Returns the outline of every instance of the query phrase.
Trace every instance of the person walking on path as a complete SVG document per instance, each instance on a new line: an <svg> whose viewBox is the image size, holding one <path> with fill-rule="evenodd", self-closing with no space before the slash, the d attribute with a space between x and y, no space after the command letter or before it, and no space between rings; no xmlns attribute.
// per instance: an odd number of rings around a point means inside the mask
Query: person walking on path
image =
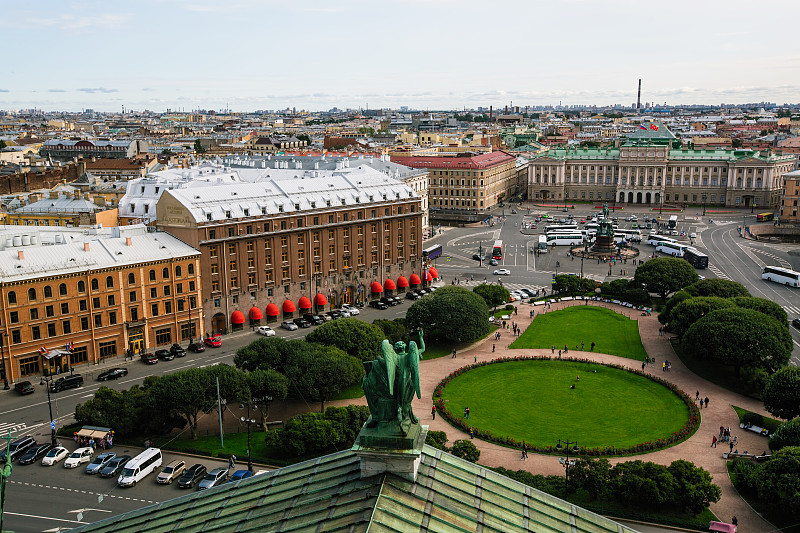
<svg viewBox="0 0 800 533"><path fill-rule="evenodd" d="M452 354L452 358L456 358L456 351L457 350L453 349Z"/></svg>
<svg viewBox="0 0 800 533"><path fill-rule="evenodd" d="M704 398L705 406L707 409L709 404L709 399L707 396Z"/></svg>
<svg viewBox="0 0 800 533"><path fill-rule="evenodd" d="M526 461L528 456L527 451L527 447L524 441L522 443L522 456L521 460L525 461L525 459Z"/></svg>
<svg viewBox="0 0 800 533"><path fill-rule="evenodd" d="M700 398L699 394L699 390L696 391L696 396L695 400L699 400Z"/></svg>
<svg viewBox="0 0 800 533"><path fill-rule="evenodd" d="M435 420L436 416L436 408L434 404L431 409L432 419Z"/></svg>
<svg viewBox="0 0 800 533"><path fill-rule="evenodd" d="M595 342L592 342L590 346L590 351L593 351L595 346Z"/></svg>
<svg viewBox="0 0 800 533"><path fill-rule="evenodd" d="M551 347L551 353L554 354L555 352L555 348L553 344Z"/></svg>
<svg viewBox="0 0 800 533"><path fill-rule="evenodd" d="M496 352L495 351L496 346L493 342L492 349L492 353Z"/></svg>
<svg viewBox="0 0 800 533"><path fill-rule="evenodd" d="M712 443L711 447L712 447L716 448L717 442L717 438L715 434L712 438Z"/></svg>
<svg viewBox="0 0 800 533"><path fill-rule="evenodd" d="M584 342L581 342L581 351L585 350L584 349Z"/></svg>

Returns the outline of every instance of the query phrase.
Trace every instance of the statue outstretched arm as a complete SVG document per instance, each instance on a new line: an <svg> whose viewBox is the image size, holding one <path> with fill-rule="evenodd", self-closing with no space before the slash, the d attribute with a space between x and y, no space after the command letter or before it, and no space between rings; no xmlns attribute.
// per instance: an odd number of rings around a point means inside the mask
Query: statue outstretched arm
<svg viewBox="0 0 800 533"><path fill-rule="evenodd" d="M421 359L423 354L425 350L425 344L423 338L423 330L419 328L418 335L418 345L419 355Z"/></svg>
<svg viewBox="0 0 800 533"><path fill-rule="evenodd" d="M391 344L388 340L384 339L381 345L381 350L385 363L387 375L388 391L390 396L394 394L394 387L396 372L399 362L399 358Z"/></svg>

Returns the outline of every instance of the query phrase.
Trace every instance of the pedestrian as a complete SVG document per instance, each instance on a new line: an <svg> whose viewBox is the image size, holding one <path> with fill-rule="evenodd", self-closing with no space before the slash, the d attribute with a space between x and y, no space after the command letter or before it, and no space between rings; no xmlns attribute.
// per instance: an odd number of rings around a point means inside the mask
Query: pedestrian
<svg viewBox="0 0 800 533"><path fill-rule="evenodd" d="M496 346L493 342L492 349L492 353L496 352L495 351Z"/></svg>
<svg viewBox="0 0 800 533"><path fill-rule="evenodd" d="M694 399L698 400L700 399L699 392L699 390L697 390L696 393L696 398Z"/></svg>
<svg viewBox="0 0 800 533"><path fill-rule="evenodd" d="M595 342L592 342L591 344L590 351L593 351L595 346Z"/></svg>
<svg viewBox="0 0 800 533"><path fill-rule="evenodd" d="M468 420L470 417L470 409L471 408L467 407L465 409L465 415Z"/></svg>
<svg viewBox="0 0 800 533"><path fill-rule="evenodd" d="M436 416L436 408L434 404L431 409L432 419L435 420Z"/></svg>
<svg viewBox="0 0 800 533"><path fill-rule="evenodd" d="M502 326L505 330L506 326L506 322L504 319L502 322Z"/></svg>
<svg viewBox="0 0 800 533"><path fill-rule="evenodd" d="M475 355L474 360L475 363L477 363L477 355Z"/></svg>
<svg viewBox="0 0 800 533"><path fill-rule="evenodd" d="M645 369L645 364L646 363L642 362L642 369L643 373Z"/></svg>
<svg viewBox="0 0 800 533"><path fill-rule="evenodd" d="M733 451L734 445L732 441L730 443L729 441L730 453L734 452Z"/></svg>
<svg viewBox="0 0 800 533"><path fill-rule="evenodd" d="M528 456L527 451L527 447L525 442L523 440L522 447L522 460L526 460Z"/></svg>
<svg viewBox="0 0 800 533"><path fill-rule="evenodd" d="M581 351L585 350L584 349L584 342L581 342Z"/></svg>
<svg viewBox="0 0 800 533"><path fill-rule="evenodd" d="M514 311L515 317L518 313L518 311L517 307L514 307Z"/></svg>
<svg viewBox="0 0 800 533"><path fill-rule="evenodd" d="M564 352L565 354L568 353L568 347L565 343Z"/></svg>
<svg viewBox="0 0 800 533"><path fill-rule="evenodd" d="M470 438L473 439L474 439L474 430L471 426L470 428Z"/></svg>
<svg viewBox="0 0 800 533"><path fill-rule="evenodd" d="M555 352L555 348L553 344L551 347L551 353L554 354Z"/></svg>
<svg viewBox="0 0 800 533"><path fill-rule="evenodd" d="M731 524L735 526L738 526L738 520L736 516L734 515L731 520Z"/></svg>
<svg viewBox="0 0 800 533"><path fill-rule="evenodd" d="M453 349L452 356L452 358L456 358L456 351L457 350Z"/></svg>
<svg viewBox="0 0 800 533"><path fill-rule="evenodd" d="M233 465L232 456L228 458L228 468L231 469L233 468Z"/></svg>
<svg viewBox="0 0 800 533"><path fill-rule="evenodd" d="M711 447L712 447L716 448L717 442L717 438L715 434L712 438L712 443Z"/></svg>
<svg viewBox="0 0 800 533"><path fill-rule="evenodd" d="M558 358L561 359L562 353L562 352L560 349L558 353Z"/></svg>
<svg viewBox="0 0 800 533"><path fill-rule="evenodd" d="M73 437L76 444L77 444L78 440L78 433L76 432L74 432Z"/></svg>
<svg viewBox="0 0 800 533"><path fill-rule="evenodd" d="M709 402L709 398L707 397L705 397L704 401L705 403L705 407L708 408Z"/></svg>

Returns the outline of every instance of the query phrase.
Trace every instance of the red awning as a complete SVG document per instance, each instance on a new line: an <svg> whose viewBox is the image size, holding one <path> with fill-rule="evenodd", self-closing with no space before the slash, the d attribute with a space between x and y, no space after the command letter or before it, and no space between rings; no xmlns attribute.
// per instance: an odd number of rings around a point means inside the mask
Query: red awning
<svg viewBox="0 0 800 533"><path fill-rule="evenodd" d="M409 278L410 284L414 285L418 285L421 284L421 280L419 276L416 274L411 274Z"/></svg>
<svg viewBox="0 0 800 533"><path fill-rule="evenodd" d="M283 311L286 313L292 313L296 311L296 308L294 303L290 300L286 300L283 304Z"/></svg>
<svg viewBox="0 0 800 533"><path fill-rule="evenodd" d="M397 280L397 287L401 288L405 288L409 287L409 283L407 279L403 276L400 276Z"/></svg>
<svg viewBox="0 0 800 533"><path fill-rule="evenodd" d="M298 303L298 307L301 309L311 309L312 307L311 300L307 297L303 296L299 299Z"/></svg>
<svg viewBox="0 0 800 533"><path fill-rule="evenodd" d="M279 309L277 305L273 303L269 303L266 308L266 312L267 316L275 317L279 315L280 313Z"/></svg>
<svg viewBox="0 0 800 533"><path fill-rule="evenodd" d="M249 316L250 320L261 320L263 317L262 313L260 309L256 307L252 307L249 312Z"/></svg>
<svg viewBox="0 0 800 533"><path fill-rule="evenodd" d="M428 270L428 271L434 279L439 277L438 274L438 272L435 267L430 267Z"/></svg>
<svg viewBox="0 0 800 533"><path fill-rule="evenodd" d="M396 286L395 282L391 279L386 279L384 286L385 290L389 291L390 290L396 290Z"/></svg>
<svg viewBox="0 0 800 533"><path fill-rule="evenodd" d="M370 287L372 293L379 293L383 292L383 288L379 282L375 281L376 282L372 282Z"/></svg>
<svg viewBox="0 0 800 533"><path fill-rule="evenodd" d="M317 293L314 299L316 304L316 305L321 306L327 305L327 301L326 297L322 294L321 293Z"/></svg>
<svg viewBox="0 0 800 533"><path fill-rule="evenodd" d="M433 278L430 272L427 272L426 274L426 278L425 278L427 282L429 282L433 281Z"/></svg>
<svg viewBox="0 0 800 533"><path fill-rule="evenodd" d="M245 320L245 316L244 315L241 311L237 310L232 313L231 318L231 322L235 325L239 325L244 324Z"/></svg>

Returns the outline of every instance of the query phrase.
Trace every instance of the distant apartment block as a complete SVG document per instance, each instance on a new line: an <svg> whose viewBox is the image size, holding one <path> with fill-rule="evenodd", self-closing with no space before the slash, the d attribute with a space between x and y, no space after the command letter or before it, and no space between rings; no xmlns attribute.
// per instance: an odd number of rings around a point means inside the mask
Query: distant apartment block
<svg viewBox="0 0 800 533"><path fill-rule="evenodd" d="M39 152L42 157L62 161L69 161L80 156L87 159L92 157L117 159L132 158L138 154L148 152L148 142L143 140L82 140L52 139L44 142Z"/></svg>
<svg viewBox="0 0 800 533"><path fill-rule="evenodd" d="M792 223L796 224L800 223L800 208L798 205L800 202L800 170L796 170L783 175L783 189L780 202L779 221L783 223Z"/></svg>

